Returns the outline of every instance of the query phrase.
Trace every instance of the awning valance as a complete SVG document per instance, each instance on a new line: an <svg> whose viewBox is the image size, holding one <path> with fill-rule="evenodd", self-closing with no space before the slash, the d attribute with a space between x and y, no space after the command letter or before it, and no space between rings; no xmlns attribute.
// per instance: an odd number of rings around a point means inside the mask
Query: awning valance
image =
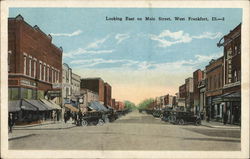
<svg viewBox="0 0 250 159"><path fill-rule="evenodd" d="M78 112L79 110L70 104L64 104L64 107L69 109L74 112Z"/></svg>
<svg viewBox="0 0 250 159"><path fill-rule="evenodd" d="M42 102L50 107L54 110L57 110L55 109L59 110L62 108L58 105L52 102L45 99L40 99Z"/></svg>
<svg viewBox="0 0 250 159"><path fill-rule="evenodd" d="M9 101L8 104L8 112L17 112L21 110L21 100L12 100L14 101Z"/></svg>
<svg viewBox="0 0 250 159"><path fill-rule="evenodd" d="M241 93L239 92L233 92L231 93L226 93L222 95L218 96L217 97L213 99L213 102L214 104L224 102L240 102L241 100Z"/></svg>

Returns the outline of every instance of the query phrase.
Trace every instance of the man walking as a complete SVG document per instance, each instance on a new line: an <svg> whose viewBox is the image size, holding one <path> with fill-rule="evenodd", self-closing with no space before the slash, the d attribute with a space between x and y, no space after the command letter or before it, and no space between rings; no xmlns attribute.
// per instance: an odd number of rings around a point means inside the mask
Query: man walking
<svg viewBox="0 0 250 159"><path fill-rule="evenodd" d="M9 132L12 133L12 128L14 125L14 120L13 115L14 114L10 113L8 119Z"/></svg>

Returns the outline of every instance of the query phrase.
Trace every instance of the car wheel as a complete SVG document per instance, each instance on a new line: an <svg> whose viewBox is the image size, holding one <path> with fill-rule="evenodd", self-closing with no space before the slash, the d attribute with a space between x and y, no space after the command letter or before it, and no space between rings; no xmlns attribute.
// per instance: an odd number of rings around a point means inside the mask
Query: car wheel
<svg viewBox="0 0 250 159"><path fill-rule="evenodd" d="M163 114L161 114L160 116L161 120L163 118Z"/></svg>
<svg viewBox="0 0 250 159"><path fill-rule="evenodd" d="M183 119L180 119L178 123L180 125L184 125L184 123L185 123Z"/></svg>
<svg viewBox="0 0 250 159"><path fill-rule="evenodd" d="M101 119L100 118L97 124L98 126L102 126L104 123L105 122Z"/></svg>
<svg viewBox="0 0 250 159"><path fill-rule="evenodd" d="M196 127L197 126L201 125L201 121L199 120L198 119L195 123Z"/></svg>
<svg viewBox="0 0 250 159"><path fill-rule="evenodd" d="M88 124L88 122L86 120L82 120L82 124L81 122L82 126L87 126Z"/></svg>

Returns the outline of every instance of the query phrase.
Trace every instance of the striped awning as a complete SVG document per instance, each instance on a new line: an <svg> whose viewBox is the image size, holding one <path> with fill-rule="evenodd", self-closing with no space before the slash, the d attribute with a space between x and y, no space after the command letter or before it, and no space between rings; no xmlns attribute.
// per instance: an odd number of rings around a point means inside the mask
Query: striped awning
<svg viewBox="0 0 250 159"><path fill-rule="evenodd" d="M42 102L50 107L54 110L59 110L62 108L60 106L51 101L49 101L45 99L40 99Z"/></svg>
<svg viewBox="0 0 250 159"><path fill-rule="evenodd" d="M25 99L27 102L38 108L39 111L44 111L51 110L54 109L50 107L39 100L29 100Z"/></svg>
<svg viewBox="0 0 250 159"><path fill-rule="evenodd" d="M64 107L69 109L73 112L78 112L79 110L75 107L70 104L64 104Z"/></svg>

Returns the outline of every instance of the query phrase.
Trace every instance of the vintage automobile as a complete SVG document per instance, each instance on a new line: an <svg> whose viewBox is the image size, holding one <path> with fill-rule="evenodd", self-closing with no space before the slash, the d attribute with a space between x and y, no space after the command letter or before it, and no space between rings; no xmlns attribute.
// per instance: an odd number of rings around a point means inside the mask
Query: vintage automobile
<svg viewBox="0 0 250 159"><path fill-rule="evenodd" d="M187 124L188 124L192 123L196 125L200 125L201 123L201 118L199 116L192 114L194 113L189 112L185 112L179 111L181 112L175 112L173 116L173 118L171 122L174 124L182 125Z"/></svg>
<svg viewBox="0 0 250 159"><path fill-rule="evenodd" d="M93 125L103 125L105 120L105 115L103 114L106 114L100 111L91 111L89 112L84 113L81 119L80 118L81 124L82 126Z"/></svg>
<svg viewBox="0 0 250 159"><path fill-rule="evenodd" d="M161 120L167 122L168 122L172 121L173 115L176 113L172 110L164 110L161 116Z"/></svg>
<svg viewBox="0 0 250 159"><path fill-rule="evenodd" d="M158 118L162 117L162 111L160 110L154 110L153 115L153 116Z"/></svg>

